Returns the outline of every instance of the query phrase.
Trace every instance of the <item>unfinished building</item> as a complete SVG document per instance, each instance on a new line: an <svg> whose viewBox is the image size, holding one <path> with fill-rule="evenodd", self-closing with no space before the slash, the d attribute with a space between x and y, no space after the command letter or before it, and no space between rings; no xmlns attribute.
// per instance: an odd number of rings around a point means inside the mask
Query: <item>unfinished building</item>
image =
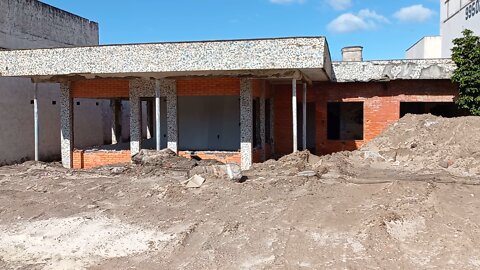
<svg viewBox="0 0 480 270"><path fill-rule="evenodd" d="M331 63L327 40L323 37L297 37L269 39L165 43L99 46L11 51L0 52L0 75L6 77L26 77L38 82L61 82L61 140L63 165L70 168L86 168L129 161L141 149L170 149L182 156L238 163L246 170L254 163L305 148L319 154L356 149L376 136L404 113L413 113L440 105L451 106L458 89L449 81L455 66L450 59L417 60L363 61L361 47L348 48L344 52L345 61ZM80 134L75 132L74 107L77 98L106 99L117 105L111 107L112 120L111 125L112 135L114 144L90 148L73 147ZM129 120L129 136L122 136L121 122ZM123 113L117 104L128 102L129 114ZM439 109L439 115L452 111Z"/></svg>

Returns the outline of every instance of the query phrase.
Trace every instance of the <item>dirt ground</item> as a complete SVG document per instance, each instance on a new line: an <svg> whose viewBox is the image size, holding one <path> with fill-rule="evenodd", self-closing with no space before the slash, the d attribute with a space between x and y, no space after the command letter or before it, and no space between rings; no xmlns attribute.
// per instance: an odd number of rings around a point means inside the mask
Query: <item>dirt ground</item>
<svg viewBox="0 0 480 270"><path fill-rule="evenodd" d="M480 119L471 117L448 120L431 116L407 116L389 129L381 136L358 151L321 157L302 152L254 166L252 170L245 172L246 181L238 182L205 174L206 182L199 188L187 188L182 183L188 176L186 169L161 166L127 165L80 171L64 169L60 165L30 162L19 165L0 167L0 269L388 269L480 269L480 165ZM466 130L475 134L465 139Z"/></svg>

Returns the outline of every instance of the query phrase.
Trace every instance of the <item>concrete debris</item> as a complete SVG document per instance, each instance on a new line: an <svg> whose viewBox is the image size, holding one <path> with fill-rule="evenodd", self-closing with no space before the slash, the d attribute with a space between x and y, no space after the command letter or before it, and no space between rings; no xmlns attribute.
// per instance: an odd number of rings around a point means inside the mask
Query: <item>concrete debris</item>
<svg viewBox="0 0 480 270"><path fill-rule="evenodd" d="M205 178L202 178L204 177L198 175L194 175L194 176L188 179L188 180L182 183L188 188L200 188L203 184L205 182Z"/></svg>
<svg viewBox="0 0 480 270"><path fill-rule="evenodd" d="M233 181L241 181L243 177L242 171L240 166L237 164L230 163L225 165L228 178Z"/></svg>

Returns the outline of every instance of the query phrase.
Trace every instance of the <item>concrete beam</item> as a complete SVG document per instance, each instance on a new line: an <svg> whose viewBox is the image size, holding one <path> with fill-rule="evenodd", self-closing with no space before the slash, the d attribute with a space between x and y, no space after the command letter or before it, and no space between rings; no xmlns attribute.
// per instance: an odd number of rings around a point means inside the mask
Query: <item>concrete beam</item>
<svg viewBox="0 0 480 270"><path fill-rule="evenodd" d="M60 86L61 94L60 99L61 97L61 149L62 165L66 168L72 168L73 162L72 154L74 147L74 143L73 112L74 114L73 105L73 99L71 95L70 83L62 83Z"/></svg>
<svg viewBox="0 0 480 270"><path fill-rule="evenodd" d="M177 99L177 95L176 80L162 80L163 87L164 91L164 95L166 96L167 100L167 148L177 153L178 151L178 132Z"/></svg>
<svg viewBox="0 0 480 270"><path fill-rule="evenodd" d="M161 91L160 82L159 80L155 80L155 119L156 127L155 131L156 143L156 150L159 151L161 150L161 99Z"/></svg>
<svg viewBox="0 0 480 270"><path fill-rule="evenodd" d="M265 111L265 97L266 91L265 86L265 82L264 82L262 87L263 87L260 99L260 136L262 152L262 160L263 162L266 158L266 132L265 128L266 124Z"/></svg>
<svg viewBox="0 0 480 270"><path fill-rule="evenodd" d="M247 170L251 168L252 164L252 156L253 134L253 111L252 88L251 79L242 78L240 81L240 115L241 149L241 166L242 170Z"/></svg>

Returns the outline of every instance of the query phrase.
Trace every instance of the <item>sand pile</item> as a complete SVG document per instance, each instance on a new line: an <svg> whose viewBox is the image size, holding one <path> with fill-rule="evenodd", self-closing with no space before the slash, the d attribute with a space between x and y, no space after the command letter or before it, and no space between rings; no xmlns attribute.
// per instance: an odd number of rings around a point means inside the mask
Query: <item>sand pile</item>
<svg viewBox="0 0 480 270"><path fill-rule="evenodd" d="M480 117L443 118L429 115L407 115L391 126L379 136L359 150L365 159L380 163L386 163L415 172L426 173L442 170L446 170L454 175L463 176L480 176Z"/></svg>

